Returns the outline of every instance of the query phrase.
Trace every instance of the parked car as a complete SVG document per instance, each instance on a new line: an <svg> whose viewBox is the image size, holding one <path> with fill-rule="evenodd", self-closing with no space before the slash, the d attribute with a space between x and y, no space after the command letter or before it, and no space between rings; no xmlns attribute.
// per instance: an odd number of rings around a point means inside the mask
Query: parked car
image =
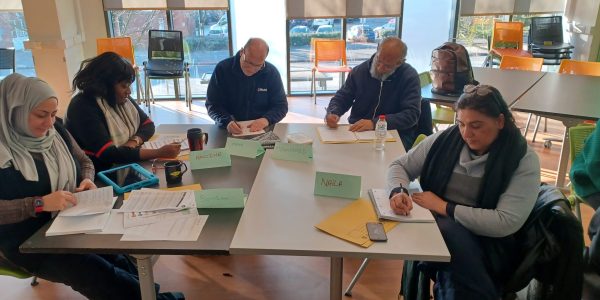
<svg viewBox="0 0 600 300"><path fill-rule="evenodd" d="M228 32L228 28L226 27L224 28L216 28L210 29L207 35L207 36L212 37L222 37L227 36Z"/></svg>
<svg viewBox="0 0 600 300"><path fill-rule="evenodd" d="M328 19L315 19L312 21L311 28L313 30L315 30L319 28L319 26L324 25L333 25L334 23L334 19L332 18Z"/></svg>
<svg viewBox="0 0 600 300"><path fill-rule="evenodd" d="M290 28L292 28L298 26L306 26L306 27L310 26L310 20L304 19L294 19L290 21Z"/></svg>
<svg viewBox="0 0 600 300"><path fill-rule="evenodd" d="M375 34L372 28L368 25L364 24L359 24L361 25L355 25L350 28L351 29L347 31L347 41L354 42L374 42L375 38Z"/></svg>
<svg viewBox="0 0 600 300"><path fill-rule="evenodd" d="M373 30L376 38L381 38L386 37L382 35L386 32L395 32L396 30L396 24L394 23L386 23L386 24L374 28Z"/></svg>
<svg viewBox="0 0 600 300"><path fill-rule="evenodd" d="M333 32L333 26L331 25L320 25L315 32L315 33L319 34L320 33L329 33Z"/></svg>
<svg viewBox="0 0 600 300"><path fill-rule="evenodd" d="M292 34L308 34L310 31L308 27L306 26L295 26L291 28L289 33Z"/></svg>

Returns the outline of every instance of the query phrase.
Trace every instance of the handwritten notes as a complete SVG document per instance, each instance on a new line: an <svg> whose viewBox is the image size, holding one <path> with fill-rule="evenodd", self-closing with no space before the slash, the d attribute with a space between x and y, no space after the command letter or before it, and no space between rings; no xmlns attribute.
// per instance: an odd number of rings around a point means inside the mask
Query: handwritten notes
<svg viewBox="0 0 600 300"><path fill-rule="evenodd" d="M226 146L225 148L230 155L238 156L251 158L255 158L260 155L262 155L265 151L259 142L255 140L247 140L231 138L227 138Z"/></svg>
<svg viewBox="0 0 600 300"><path fill-rule="evenodd" d="M243 208L245 204L243 189L241 188L224 188L220 189L207 189L193 192L195 193L195 199L197 208Z"/></svg>
<svg viewBox="0 0 600 300"><path fill-rule="evenodd" d="M361 183L361 176L322 172L316 171L314 194L316 195L356 199L360 197Z"/></svg>
<svg viewBox="0 0 600 300"><path fill-rule="evenodd" d="M312 150L312 144L298 144L282 143L278 142L275 144L274 151L272 157L273 159L304 162L309 162L312 158L313 155Z"/></svg>
<svg viewBox="0 0 600 300"><path fill-rule="evenodd" d="M211 149L199 151L191 151L190 155L191 170L222 167L231 166L231 158L229 152L224 148L220 148L216 149Z"/></svg>

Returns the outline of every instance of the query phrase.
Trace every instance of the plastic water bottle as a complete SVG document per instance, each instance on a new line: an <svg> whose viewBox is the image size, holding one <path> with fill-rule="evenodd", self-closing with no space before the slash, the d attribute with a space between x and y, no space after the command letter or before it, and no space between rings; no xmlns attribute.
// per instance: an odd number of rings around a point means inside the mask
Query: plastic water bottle
<svg viewBox="0 0 600 300"><path fill-rule="evenodd" d="M387 133L387 123L384 115L380 115L375 127L375 149L378 150L383 151L385 146L385 140Z"/></svg>

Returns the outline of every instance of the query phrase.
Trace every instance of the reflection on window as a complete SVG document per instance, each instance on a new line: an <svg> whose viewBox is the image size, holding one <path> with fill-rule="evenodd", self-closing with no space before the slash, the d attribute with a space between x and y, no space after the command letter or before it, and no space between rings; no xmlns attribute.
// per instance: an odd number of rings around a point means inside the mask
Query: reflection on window
<svg viewBox="0 0 600 300"><path fill-rule="evenodd" d="M227 10L203 10L199 11L183 10L172 11L173 25L173 29L182 31L184 39L184 49L185 61L190 64L190 83L193 96L205 96L209 80L217 63L222 60L230 56L229 48L230 49L228 25ZM184 82L180 81L180 90L184 91Z"/></svg>
<svg viewBox="0 0 600 300"><path fill-rule="evenodd" d="M27 76L36 76L32 55L31 51L24 49L23 42L29 40L25 20L22 12L6 12L0 12L0 48L15 48L15 56L16 72L20 73ZM4 77L12 72L12 69L8 70L0 70L0 78Z"/></svg>
<svg viewBox="0 0 600 300"><path fill-rule="evenodd" d="M349 66L354 67L367 60L376 52L378 42L385 37L394 36L398 36L398 17L387 17L385 18L351 18L347 19L347 30L346 34L347 46L347 56Z"/></svg>

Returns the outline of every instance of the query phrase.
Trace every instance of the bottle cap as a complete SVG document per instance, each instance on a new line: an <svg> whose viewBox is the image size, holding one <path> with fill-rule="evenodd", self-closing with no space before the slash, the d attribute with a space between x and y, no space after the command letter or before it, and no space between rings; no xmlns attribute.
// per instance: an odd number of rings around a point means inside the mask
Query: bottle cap
<svg viewBox="0 0 600 300"><path fill-rule="evenodd" d="M385 120L385 115L379 115L379 119L381 120Z"/></svg>

